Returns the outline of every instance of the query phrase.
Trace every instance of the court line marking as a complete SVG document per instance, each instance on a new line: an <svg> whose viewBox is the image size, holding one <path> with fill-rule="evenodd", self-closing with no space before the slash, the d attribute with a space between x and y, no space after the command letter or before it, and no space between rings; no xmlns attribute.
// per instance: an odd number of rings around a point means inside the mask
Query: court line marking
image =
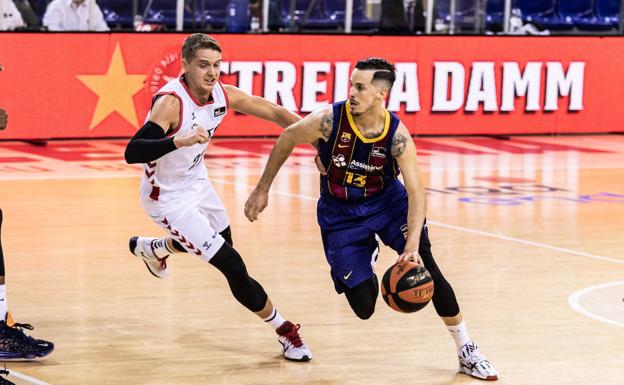
<svg viewBox="0 0 624 385"><path fill-rule="evenodd" d="M624 264L624 260L584 252L566 248L554 246L545 243L535 242L503 235L452 225L436 221L429 221L428 219L427 223L437 226L454 230L498 239L550 250L586 257L593 259L606 261L620 264ZM293 193L285 192L277 190L272 190L271 193L311 201L317 201L319 198ZM211 178L211 181L225 184L234 185L238 187L242 187L248 189L253 189L254 186L242 183L231 182L223 179Z"/></svg>
<svg viewBox="0 0 624 385"><path fill-rule="evenodd" d="M581 297L590 292L596 290L601 289L607 287L620 285L624 284L624 281L616 281L592 286L579 290L575 292L568 297L568 302L571 307L576 311L586 316L599 321L624 328L624 324L619 322L608 319L590 312L582 306L579 302Z"/></svg>
<svg viewBox="0 0 624 385"><path fill-rule="evenodd" d="M51 384L23 374L14 370L10 369L6 369L8 370L10 375L17 378L27 381L33 384L40 385L51 385Z"/></svg>

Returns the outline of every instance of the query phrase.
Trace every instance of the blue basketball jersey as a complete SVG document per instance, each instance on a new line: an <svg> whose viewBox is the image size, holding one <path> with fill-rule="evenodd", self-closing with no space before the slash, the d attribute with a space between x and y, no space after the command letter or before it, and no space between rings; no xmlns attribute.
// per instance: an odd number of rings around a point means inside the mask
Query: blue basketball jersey
<svg viewBox="0 0 624 385"><path fill-rule="evenodd" d="M384 128L381 135L377 138L369 139L362 134L353 121L348 101L333 103L333 125L331 135L327 141L319 140L319 155L327 171L327 175L321 176L321 196L333 198L344 201L359 201L373 196L383 190L385 186L396 180L400 172L396 161L391 154L391 145L400 120L395 114L386 110L386 116Z"/></svg>

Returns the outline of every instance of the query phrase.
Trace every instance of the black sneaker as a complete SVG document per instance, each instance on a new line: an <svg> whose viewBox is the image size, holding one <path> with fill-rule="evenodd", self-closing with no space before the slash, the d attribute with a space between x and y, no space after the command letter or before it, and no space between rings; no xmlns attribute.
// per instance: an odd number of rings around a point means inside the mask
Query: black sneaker
<svg viewBox="0 0 624 385"><path fill-rule="evenodd" d="M9 375L9 371L5 369L0 369L0 385L15 385L14 383L3 377Z"/></svg>
<svg viewBox="0 0 624 385"><path fill-rule="evenodd" d="M32 360L44 357L51 353L54 348L53 343L43 340L33 338L24 332L24 329L33 330L32 326L28 324L15 323L9 327L4 321L0 321L0 361L13 360Z"/></svg>

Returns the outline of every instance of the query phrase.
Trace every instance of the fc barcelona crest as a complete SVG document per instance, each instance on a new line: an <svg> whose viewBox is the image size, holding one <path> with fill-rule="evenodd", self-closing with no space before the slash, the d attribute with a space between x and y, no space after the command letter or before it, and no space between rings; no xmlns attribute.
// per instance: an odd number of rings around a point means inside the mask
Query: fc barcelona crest
<svg viewBox="0 0 624 385"><path fill-rule="evenodd" d="M352 136L351 133L345 132L343 132L341 137L341 141L344 142L348 142L350 141Z"/></svg>

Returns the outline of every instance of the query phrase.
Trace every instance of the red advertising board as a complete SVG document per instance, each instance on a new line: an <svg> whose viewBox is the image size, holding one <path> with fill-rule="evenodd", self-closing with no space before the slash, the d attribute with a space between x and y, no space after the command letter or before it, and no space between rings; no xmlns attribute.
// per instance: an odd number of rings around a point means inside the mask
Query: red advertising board
<svg viewBox="0 0 624 385"><path fill-rule="evenodd" d="M498 37L293 35L215 35L223 47L222 81L281 104L303 115L323 104L345 99L348 94L349 75L355 61L368 56L383 56L397 65L397 80L388 100L388 109L397 113L414 134L495 134L597 132L622 131L624 116L618 91L624 82L624 72L620 67L624 61L624 37ZM1 33L0 38L0 63L6 68L0 75L0 106L9 112L9 128L0 133L0 139L16 139L131 136L141 124L149 107L152 94L162 85L180 74L180 46L185 34L141 34ZM280 127L232 112L215 134L223 136L259 136L280 134Z"/></svg>

